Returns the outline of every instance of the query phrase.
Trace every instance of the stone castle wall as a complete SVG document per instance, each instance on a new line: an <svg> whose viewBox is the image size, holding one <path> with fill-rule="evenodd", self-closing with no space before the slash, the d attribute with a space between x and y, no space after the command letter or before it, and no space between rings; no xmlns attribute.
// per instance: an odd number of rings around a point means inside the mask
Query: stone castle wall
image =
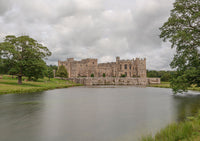
<svg viewBox="0 0 200 141"><path fill-rule="evenodd" d="M81 84L88 86L95 85L143 85L145 86L151 84L160 84L160 78L139 78L125 77L126 78L119 77L104 77L106 78L102 77L87 77L83 78L68 78L67 80L73 81L73 82Z"/></svg>
<svg viewBox="0 0 200 141"><path fill-rule="evenodd" d="M94 76L95 77L103 77L104 73L106 77L119 77L122 75L126 75L126 77L135 77L146 78L146 59L140 59L138 58L130 60L120 60L120 57L116 57L116 62L102 63L98 64L97 59L84 59L80 61L76 61L72 58L69 58L65 61L58 61L58 66L63 65L65 66L68 72L69 76L69 78L86 77L90 77L92 73Z"/></svg>

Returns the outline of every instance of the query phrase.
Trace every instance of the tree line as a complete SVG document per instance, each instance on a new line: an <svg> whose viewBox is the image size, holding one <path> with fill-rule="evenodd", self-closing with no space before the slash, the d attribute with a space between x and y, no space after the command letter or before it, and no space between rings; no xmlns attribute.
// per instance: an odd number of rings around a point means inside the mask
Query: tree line
<svg viewBox="0 0 200 141"><path fill-rule="evenodd" d="M161 71L151 70L147 70L147 77L157 77L161 78L161 81L166 82L170 82L170 81L175 73L177 72L175 71Z"/></svg>

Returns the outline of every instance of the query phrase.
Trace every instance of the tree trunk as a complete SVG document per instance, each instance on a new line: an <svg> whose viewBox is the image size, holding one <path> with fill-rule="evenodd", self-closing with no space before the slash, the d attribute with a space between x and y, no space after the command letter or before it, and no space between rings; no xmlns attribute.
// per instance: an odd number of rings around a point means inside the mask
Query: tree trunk
<svg viewBox="0 0 200 141"><path fill-rule="evenodd" d="M18 76L18 84L21 85L22 83L22 76Z"/></svg>
<svg viewBox="0 0 200 141"><path fill-rule="evenodd" d="M22 65L20 68L20 74L18 76L18 84L21 85L22 83Z"/></svg>

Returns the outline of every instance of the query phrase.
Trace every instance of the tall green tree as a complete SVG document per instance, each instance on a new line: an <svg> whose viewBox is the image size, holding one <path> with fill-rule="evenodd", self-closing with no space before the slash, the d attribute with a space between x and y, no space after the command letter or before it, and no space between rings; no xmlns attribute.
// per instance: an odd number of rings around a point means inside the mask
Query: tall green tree
<svg viewBox="0 0 200 141"><path fill-rule="evenodd" d="M58 66L54 65L49 65L48 67L47 65L46 77L48 77L50 81L50 78L54 78L54 76L56 73L58 69ZM55 74L54 75L54 73L55 73Z"/></svg>
<svg viewBox="0 0 200 141"><path fill-rule="evenodd" d="M25 76L27 76L29 81L32 80L36 80L40 78L43 78L44 77L47 70L47 67L45 61L41 59L37 59L39 60L35 60L34 62L31 66L27 67L26 66L25 73L24 72Z"/></svg>
<svg viewBox="0 0 200 141"><path fill-rule="evenodd" d="M57 71L58 67L59 66L53 65L49 65L48 67L52 68L53 70Z"/></svg>
<svg viewBox="0 0 200 141"><path fill-rule="evenodd" d="M0 45L0 49L3 56L11 67L13 71L11 72L16 72L16 74L18 77L18 84L22 84L22 76L30 74L34 74L34 77L38 73L42 71L42 70L43 69L38 67L39 62L41 63L46 57L51 55L51 53L48 49L48 48L39 43L35 40L34 39L29 37L30 36L21 36L17 37L13 35L8 35L7 37L6 35L4 42L1 42Z"/></svg>
<svg viewBox="0 0 200 141"><path fill-rule="evenodd" d="M54 76L53 68L51 64L50 66L47 66L47 70L46 75L49 79L49 81L51 77L52 79ZM56 65L56 67L57 67L57 66Z"/></svg>
<svg viewBox="0 0 200 141"><path fill-rule="evenodd" d="M0 62L0 74L7 74L10 68L11 67L7 64L5 59L1 59Z"/></svg>
<svg viewBox="0 0 200 141"><path fill-rule="evenodd" d="M176 0L174 4L173 3L174 8L171 11L170 17L168 19L163 25L160 29L161 31L160 37L164 40L162 41L168 41L172 43L171 48L175 48L176 49L176 53L174 56L173 60L170 64L172 68L177 70L177 72L173 77L171 81L171 85L175 93L180 92L187 91L187 88L193 84L194 85L200 86L200 1L198 0Z"/></svg>
<svg viewBox="0 0 200 141"><path fill-rule="evenodd" d="M10 67L6 65L6 59L4 57L4 51L3 50L4 48L0 46L0 74L3 74L8 73L9 68Z"/></svg>
<svg viewBox="0 0 200 141"><path fill-rule="evenodd" d="M61 77L63 79L64 78L68 78L68 73L65 67L66 66L60 65L62 66L58 66L60 67L58 68L56 76Z"/></svg>

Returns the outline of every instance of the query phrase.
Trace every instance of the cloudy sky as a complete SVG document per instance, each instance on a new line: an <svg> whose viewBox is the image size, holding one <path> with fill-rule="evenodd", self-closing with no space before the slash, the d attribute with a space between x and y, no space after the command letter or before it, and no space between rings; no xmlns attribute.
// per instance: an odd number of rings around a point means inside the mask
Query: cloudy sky
<svg viewBox="0 0 200 141"><path fill-rule="evenodd" d="M57 60L66 60L66 58L73 57L78 60L85 58L98 58L100 63L101 62L115 61L115 57L119 56L123 59L131 59L136 57L147 58L147 69L163 70L170 69L169 64L173 57L174 50L171 49L169 43L163 43L161 39L159 39L159 29L169 16L174 0L0 0L0 40L8 34L23 35L28 35L47 46L53 54L47 61L48 64L57 64Z"/></svg>

